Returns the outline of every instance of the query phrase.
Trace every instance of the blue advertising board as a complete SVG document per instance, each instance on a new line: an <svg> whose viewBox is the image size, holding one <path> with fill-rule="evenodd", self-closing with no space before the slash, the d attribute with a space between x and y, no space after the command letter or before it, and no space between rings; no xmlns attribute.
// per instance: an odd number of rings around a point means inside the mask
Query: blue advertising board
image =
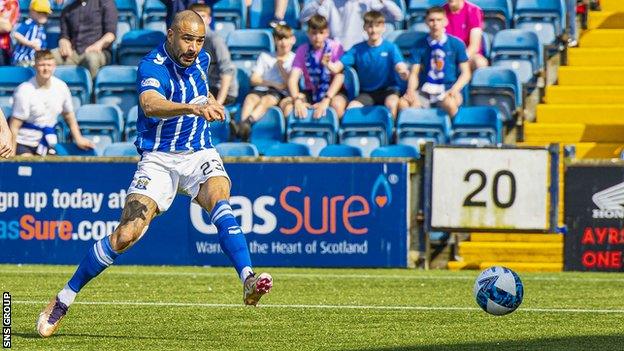
<svg viewBox="0 0 624 351"><path fill-rule="evenodd" d="M407 267L408 250L409 173L407 163L279 163L244 162L225 164L232 181L232 208L246 236L254 264L260 266L364 267ZM76 264L94 242L111 233L117 226L126 195L126 191L137 165L131 162L97 162L0 162L0 263L27 263ZM184 195L179 195L168 211L156 218L143 238L115 262L121 264L226 265L230 263L220 249L215 227L210 223L208 214Z"/></svg>

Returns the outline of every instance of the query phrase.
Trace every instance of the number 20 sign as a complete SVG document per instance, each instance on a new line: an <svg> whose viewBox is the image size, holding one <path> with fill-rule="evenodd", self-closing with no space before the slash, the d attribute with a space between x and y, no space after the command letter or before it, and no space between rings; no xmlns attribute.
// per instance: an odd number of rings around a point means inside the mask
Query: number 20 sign
<svg viewBox="0 0 624 351"><path fill-rule="evenodd" d="M460 230L532 230L545 231L549 229L549 205L550 157L548 149L514 149L435 147L433 151L433 161L431 203L431 227L439 229Z"/></svg>

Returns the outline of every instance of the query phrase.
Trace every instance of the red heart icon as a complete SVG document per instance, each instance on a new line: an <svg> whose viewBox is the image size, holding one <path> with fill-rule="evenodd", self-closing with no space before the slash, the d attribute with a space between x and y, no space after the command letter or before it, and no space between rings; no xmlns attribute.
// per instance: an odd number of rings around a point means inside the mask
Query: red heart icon
<svg viewBox="0 0 624 351"><path fill-rule="evenodd" d="M387 196L376 196L375 199L376 204L380 207L384 207L387 202L388 199Z"/></svg>

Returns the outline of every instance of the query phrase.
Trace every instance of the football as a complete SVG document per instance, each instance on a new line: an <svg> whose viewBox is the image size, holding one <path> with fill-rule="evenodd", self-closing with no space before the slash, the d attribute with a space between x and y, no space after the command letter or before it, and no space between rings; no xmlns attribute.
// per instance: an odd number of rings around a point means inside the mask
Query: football
<svg viewBox="0 0 624 351"><path fill-rule="evenodd" d="M485 311L493 315L499 316L511 313L519 307L522 302L524 291L523 284L519 276L513 270L503 267L495 266L482 271L475 281L474 288L474 296L478 305Z"/></svg>

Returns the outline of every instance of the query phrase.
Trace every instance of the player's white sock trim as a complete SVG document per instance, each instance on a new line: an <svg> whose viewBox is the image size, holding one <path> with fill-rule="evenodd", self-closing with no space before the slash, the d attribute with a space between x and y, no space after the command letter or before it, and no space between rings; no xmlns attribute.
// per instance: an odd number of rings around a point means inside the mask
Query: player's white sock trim
<svg viewBox="0 0 624 351"><path fill-rule="evenodd" d="M248 265L241 270L240 277L243 283L244 283L246 279L248 276L253 274L253 270Z"/></svg>
<svg viewBox="0 0 624 351"><path fill-rule="evenodd" d="M72 290L68 285L64 285L66 286L60 291L58 295L57 295L60 301L67 306L70 306L74 301L77 294L77 293Z"/></svg>

